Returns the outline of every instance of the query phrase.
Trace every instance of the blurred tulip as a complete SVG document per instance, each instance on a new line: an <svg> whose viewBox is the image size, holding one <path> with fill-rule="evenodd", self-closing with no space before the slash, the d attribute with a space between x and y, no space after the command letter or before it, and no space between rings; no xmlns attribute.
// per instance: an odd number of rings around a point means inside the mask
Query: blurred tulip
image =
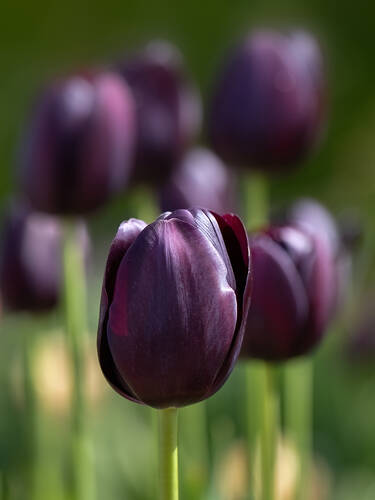
<svg viewBox="0 0 375 500"><path fill-rule="evenodd" d="M321 245L318 239L296 227L284 225L271 227L254 235L250 242L254 268L252 301L247 322L242 352L243 356L259 358L267 360L283 360L306 353L318 343L330 318L335 300L336 284L335 263L333 254Z"/></svg>
<svg viewBox="0 0 375 500"><path fill-rule="evenodd" d="M22 155L22 181L25 194L34 209L54 214L76 214L85 213L95 209L101 205L112 195L126 185L133 163L136 127L135 120L135 106L132 95L125 83L116 74L106 73L98 73L90 75L77 74L53 83L43 94L36 107Z"/></svg>
<svg viewBox="0 0 375 500"><path fill-rule="evenodd" d="M19 206L12 209L6 220L3 236L3 245L0 266L0 286L4 308L10 310L42 311L51 309L56 306L59 298L61 286L61 271L62 265L61 258L62 228L59 220L51 216L35 212L31 212L23 206ZM77 230L77 238L87 257L89 249L89 242L86 227L81 223Z"/></svg>
<svg viewBox="0 0 375 500"><path fill-rule="evenodd" d="M197 89L188 79L185 74L182 57L177 48L167 42L161 41L153 41L147 45L143 51L136 54L128 59L124 59L118 66L118 70L132 89L136 102L137 111L138 133L136 153L136 168L134 172L134 180L156 183L164 182L180 159L182 154L199 132L201 121L201 103Z"/></svg>
<svg viewBox="0 0 375 500"><path fill-rule="evenodd" d="M247 235L240 220L234 215L220 216L205 210L191 209L162 214L156 221L148 226L140 220L131 219L121 224L109 252L103 286L98 334L98 351L101 368L110 385L123 396L133 401L158 408L179 407L203 400L216 392L223 384L231 372L240 350L250 297L249 254Z"/></svg>
<svg viewBox="0 0 375 500"><path fill-rule="evenodd" d="M217 82L210 108L208 133L213 147L227 162L241 166L257 167L271 170L292 165L302 160L315 144L322 127L325 104L325 83L322 57L317 43L309 34L299 31L285 34L273 31L256 31L248 36L232 54L223 69Z"/></svg>
<svg viewBox="0 0 375 500"><path fill-rule="evenodd" d="M182 209L186 209L192 207L200 207L209 209L219 213L231 212L235 211L236 205L235 179L231 172L215 154L208 150L203 148L197 148L188 152L182 160L168 181L164 184L159 193L160 200L160 204L162 211Z"/></svg>

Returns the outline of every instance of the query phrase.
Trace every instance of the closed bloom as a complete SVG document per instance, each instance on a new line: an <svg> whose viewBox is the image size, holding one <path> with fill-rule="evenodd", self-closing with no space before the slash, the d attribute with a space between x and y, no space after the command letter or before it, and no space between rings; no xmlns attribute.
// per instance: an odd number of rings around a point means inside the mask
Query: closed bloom
<svg viewBox="0 0 375 500"><path fill-rule="evenodd" d="M204 207L219 213L232 212L236 207L236 195L234 175L216 155L208 149L202 148L195 148L187 153L173 173L169 180L163 185L159 192L160 204L162 211L181 209L195 206Z"/></svg>
<svg viewBox="0 0 375 500"><path fill-rule="evenodd" d="M214 394L223 384L231 372L241 347L244 325L249 305L250 292L249 269L249 252L246 232L240 220L234 215L220 216L206 210L192 209L165 213L149 226L139 220L131 219L121 224L110 249L103 285L98 333L98 352L101 368L110 385L125 398L157 408L178 407L200 401Z"/></svg>
<svg viewBox="0 0 375 500"><path fill-rule="evenodd" d="M159 183L167 178L185 150L199 132L201 120L201 103L197 89L187 77L184 70L182 57L176 47L164 41L153 41L146 46L144 50L121 62L117 69L132 89L136 102L137 112L138 134L136 152L136 168L134 172L134 180Z"/></svg>
<svg viewBox="0 0 375 500"><path fill-rule="evenodd" d="M227 161L242 166L252 166L271 170L295 164L302 160L316 142L322 127L325 104L325 81L321 53L315 40L306 33L297 31L286 34L270 31L256 31L250 35L234 50L219 76L211 103L208 132L214 149Z"/></svg>
<svg viewBox="0 0 375 500"><path fill-rule="evenodd" d="M34 312L50 310L55 307L60 296L62 267L62 228L59 220L55 217L40 213L31 212L23 206L16 206L7 216L4 229L0 265L0 287L4 308L13 311L29 311ZM84 225L78 225L77 236L79 243L87 257L89 246L88 234Z"/></svg>
<svg viewBox="0 0 375 500"><path fill-rule="evenodd" d="M96 209L126 185L133 162L136 127L135 122L135 105L130 91L124 82L117 75L109 73L98 73L91 75L75 75L55 82L44 92L35 109L22 153L22 182L26 197L35 210L56 214L80 214Z"/></svg>
<svg viewBox="0 0 375 500"><path fill-rule="evenodd" d="M331 317L335 298L336 287L335 262L332 252L326 251L312 235L291 224L271 227L252 236L251 241L251 250L253 266L253 285L252 302L248 317L242 352L242 356L278 361L307 353L319 342Z"/></svg>

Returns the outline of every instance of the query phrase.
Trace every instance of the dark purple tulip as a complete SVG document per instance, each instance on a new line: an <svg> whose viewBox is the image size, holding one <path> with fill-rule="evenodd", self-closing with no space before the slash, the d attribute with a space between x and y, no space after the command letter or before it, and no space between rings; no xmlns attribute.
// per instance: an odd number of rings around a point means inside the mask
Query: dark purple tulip
<svg viewBox="0 0 375 500"><path fill-rule="evenodd" d="M320 340L330 318L336 289L334 259L332 253L326 251L319 242L308 233L296 227L284 225L271 227L254 235L250 242L253 266L253 284L252 301L248 317L242 351L242 356L275 361L284 360L309 352Z"/></svg>
<svg viewBox="0 0 375 500"><path fill-rule="evenodd" d="M253 166L271 170L292 165L302 160L316 142L321 130L325 105L325 85L321 53L315 40L305 32L295 32L284 34L272 31L256 31L248 36L231 55L219 77L211 104L208 125L209 138L214 148L227 162L241 166Z"/></svg>
<svg viewBox="0 0 375 500"><path fill-rule="evenodd" d="M36 312L49 310L56 306L60 295L62 267L62 229L60 221L56 218L45 214L28 211L25 207L18 206L12 210L6 219L4 231L2 237L2 251L0 263L0 287L4 309L16 311L27 311ZM78 226L77 233L78 243L87 257L89 249L89 241L86 226L82 224Z"/></svg>
<svg viewBox="0 0 375 500"><path fill-rule="evenodd" d="M148 226L140 220L131 219L121 224L109 252L103 285L98 332L98 352L101 368L110 385L125 398L157 408L180 407L208 398L220 388L231 372L241 347L244 323L247 315L250 300L249 255L247 236L241 221L234 215L220 216L206 210L192 209L164 213L153 223Z"/></svg>
<svg viewBox="0 0 375 500"><path fill-rule="evenodd" d="M236 199L235 180L233 174L216 155L207 149L201 148L197 148L188 152L174 171L171 177L162 187L159 192L160 204L162 211L174 210L193 207L203 207L221 213L234 211L236 207Z"/></svg>
<svg viewBox="0 0 375 500"><path fill-rule="evenodd" d="M184 71L182 57L178 50L169 43L161 41L155 41L148 44L144 50L119 64L118 70L132 89L136 101L138 125L138 136L136 158L135 180L158 183L165 180L199 131L201 119L201 104L197 90L187 78Z"/></svg>
<svg viewBox="0 0 375 500"><path fill-rule="evenodd" d="M28 200L34 209L55 214L76 214L85 213L95 209L105 202L112 195L124 187L128 179L133 163L136 127L135 120L135 104L130 91L124 82L117 75L109 73L97 73L92 75L74 75L54 83L44 92L34 112L22 157L23 170L22 177L24 191Z"/></svg>

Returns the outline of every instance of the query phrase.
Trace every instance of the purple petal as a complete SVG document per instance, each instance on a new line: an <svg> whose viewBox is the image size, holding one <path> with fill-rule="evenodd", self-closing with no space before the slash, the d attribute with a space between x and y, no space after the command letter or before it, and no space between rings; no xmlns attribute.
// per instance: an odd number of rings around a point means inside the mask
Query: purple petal
<svg viewBox="0 0 375 500"><path fill-rule="evenodd" d="M101 298L97 345L99 361L104 375L111 386L124 397L137 401L132 395L131 391L120 375L117 371L109 348L106 330L106 326L108 318L108 307L112 300L117 272L121 262L126 253L138 236L147 225L142 221L137 219L131 219L122 222L112 243L106 265Z"/></svg>
<svg viewBox="0 0 375 500"><path fill-rule="evenodd" d="M231 347L229 351L225 362L215 381L215 390L218 390L225 382L232 370L240 352L245 332L245 327L250 305L250 298L252 290L252 271L250 268L250 248L247 233L240 219L236 216L232 214L226 214L222 216L217 214L213 214L218 222L234 272L237 286L236 290L237 300L237 319L236 330Z"/></svg>
<svg viewBox="0 0 375 500"><path fill-rule="evenodd" d="M291 257L276 243L267 235L261 234L255 238L251 244L251 250L253 261L253 288L252 301L247 321L246 332L243 345L242 355L271 360L278 360L288 358L292 353L298 336L308 317L309 304L304 285Z"/></svg>

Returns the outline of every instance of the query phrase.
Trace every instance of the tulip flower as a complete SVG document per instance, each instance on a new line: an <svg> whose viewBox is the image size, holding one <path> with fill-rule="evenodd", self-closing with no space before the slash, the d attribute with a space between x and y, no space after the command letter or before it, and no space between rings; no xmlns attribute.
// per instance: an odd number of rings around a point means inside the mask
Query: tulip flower
<svg viewBox="0 0 375 500"><path fill-rule="evenodd" d="M248 318L242 352L242 356L253 357L275 361L285 360L306 353L319 343L330 317L335 298L336 282L334 256L308 233L294 226L275 226L253 235L251 242L251 249L254 265L254 278L252 302Z"/></svg>
<svg viewBox="0 0 375 500"><path fill-rule="evenodd" d="M291 166L302 160L316 143L321 131L325 105L325 85L321 53L315 40L306 33L298 31L285 34L273 31L256 31L248 36L231 54L218 79L211 104L209 116L208 131L212 146L225 161L241 166L259 167L269 170Z"/></svg>
<svg viewBox="0 0 375 500"><path fill-rule="evenodd" d="M64 215L85 213L96 209L127 184L133 162L136 127L135 122L135 104L131 93L125 83L117 75L109 73L97 73L92 75L78 74L57 81L47 88L37 104L22 152L22 182L25 195L35 210Z"/></svg>
<svg viewBox="0 0 375 500"><path fill-rule="evenodd" d="M159 192L160 204L162 210L164 211L190 208L195 206L204 207L219 213L224 213L233 210L236 205L235 180L232 173L216 155L207 149L201 148L195 148L187 153L166 183L161 188Z"/></svg>
<svg viewBox="0 0 375 500"><path fill-rule="evenodd" d="M144 50L119 63L117 69L132 89L136 101L138 130L136 152L136 167L134 173L134 180L155 183L159 183L167 178L185 150L199 132L201 120L201 106L199 94L196 88L185 74L182 57L176 47L164 41L153 41L146 46Z"/></svg>
<svg viewBox="0 0 375 500"><path fill-rule="evenodd" d="M232 370L240 350L250 297L248 239L240 220L234 215L220 216L206 210L191 209L164 213L153 223L148 226L140 220L131 219L121 224L109 252L103 286L98 334L98 351L101 368L110 385L125 398L157 408L179 407L203 400L216 392L223 384Z"/></svg>
<svg viewBox="0 0 375 500"><path fill-rule="evenodd" d="M19 311L24 310L37 312L49 310L56 306L60 295L62 272L61 254L62 236L62 229L59 220L51 216L40 213L31 212L23 206L14 207L7 217L3 237L3 244L0 268L0 286L4 307L9 310ZM84 226L80 226L78 231L77 238L79 245L88 251L88 237Z"/></svg>

